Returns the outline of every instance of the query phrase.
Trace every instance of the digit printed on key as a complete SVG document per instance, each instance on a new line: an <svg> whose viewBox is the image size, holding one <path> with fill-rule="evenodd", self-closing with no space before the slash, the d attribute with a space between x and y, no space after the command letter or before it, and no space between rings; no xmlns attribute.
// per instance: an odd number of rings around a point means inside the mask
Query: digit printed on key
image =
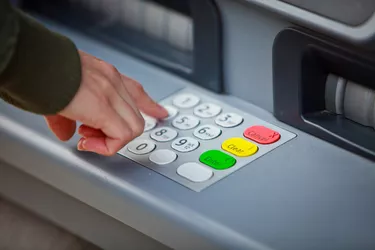
<svg viewBox="0 0 375 250"><path fill-rule="evenodd" d="M234 113L223 113L215 119L215 123L220 126L222 127L229 128L235 127L239 125L243 122L243 118L239 115Z"/></svg>
<svg viewBox="0 0 375 250"><path fill-rule="evenodd" d="M140 140L136 139L128 144L127 147L128 151L129 151L134 154L138 155L142 155L147 154L153 151L156 147L156 146L152 141L146 140Z"/></svg>
<svg viewBox="0 0 375 250"><path fill-rule="evenodd" d="M172 125L176 128L182 130L188 130L194 128L199 125L200 121L196 117L189 115L181 115L177 117L177 118L173 120Z"/></svg>
<svg viewBox="0 0 375 250"><path fill-rule="evenodd" d="M214 126L210 125L203 125L199 127L194 131L194 136L202 140L211 140L217 138L222 132L220 129Z"/></svg>
<svg viewBox="0 0 375 250"><path fill-rule="evenodd" d="M183 108L191 108L198 104L200 100L197 96L190 94L181 94L174 98L173 103L176 107Z"/></svg>
<svg viewBox="0 0 375 250"><path fill-rule="evenodd" d="M177 137L178 134L176 130L173 129L168 127L160 127L151 132L150 137L156 141L161 142L165 142L170 141Z"/></svg>
<svg viewBox="0 0 375 250"><path fill-rule="evenodd" d="M190 137L181 137L172 142L172 143L171 147L177 151L182 152L190 152L198 148L200 144L199 143L198 141Z"/></svg>
<svg viewBox="0 0 375 250"><path fill-rule="evenodd" d="M199 117L205 118L209 118L213 117L217 115L221 112L222 108L215 104L211 103L203 103L195 108L194 110L194 114Z"/></svg>

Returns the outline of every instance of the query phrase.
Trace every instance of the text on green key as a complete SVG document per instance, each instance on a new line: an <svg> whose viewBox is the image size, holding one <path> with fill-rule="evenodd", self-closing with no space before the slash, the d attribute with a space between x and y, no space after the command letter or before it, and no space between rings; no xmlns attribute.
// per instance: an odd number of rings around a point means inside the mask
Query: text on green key
<svg viewBox="0 0 375 250"><path fill-rule="evenodd" d="M205 152L201 155L199 161L213 168L218 170L222 170L227 169L235 165L236 161L233 157L226 154L218 150L211 150Z"/></svg>

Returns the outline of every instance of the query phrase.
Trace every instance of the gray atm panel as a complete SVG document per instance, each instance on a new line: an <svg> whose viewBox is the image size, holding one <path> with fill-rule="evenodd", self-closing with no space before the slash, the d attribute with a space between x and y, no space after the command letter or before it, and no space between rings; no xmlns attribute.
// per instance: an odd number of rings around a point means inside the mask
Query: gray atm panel
<svg viewBox="0 0 375 250"><path fill-rule="evenodd" d="M95 213L113 221L125 231L130 228L173 249L309 250L333 250L352 249L371 250L375 248L375 179L374 162L344 150L276 120L273 114L272 46L276 35L291 23L273 13L235 0L216 0L223 16L224 30L224 44L223 57L226 95L217 95L198 87L194 84L127 55L104 44L45 20L54 29L72 38L78 47L115 65L123 73L140 81L153 98L161 100L186 87L195 89L201 93L219 99L266 121L289 130L298 136L293 140L233 174L199 193L194 192L156 173L119 156L108 158L74 151L78 137L67 143L61 143L49 132L42 118L14 109L4 103L0 104L0 157L7 165L1 169L16 168L23 173L18 175L13 171L3 171L1 177L1 194L16 200L23 205L106 249L124 249L119 239L113 241L110 234L95 233L95 226L84 223L78 225L80 205L65 204L64 199L70 199L84 204L95 212L91 221L100 221ZM53 189L65 198L54 195L41 195L26 178L41 182L44 190ZM59 201L59 208L47 204L45 199L52 196ZM133 249L150 249L147 245L151 240L142 245L130 240ZM14 192L18 184L26 190L29 200L20 192ZM116 226L107 227L108 232L118 232Z"/></svg>
<svg viewBox="0 0 375 250"><path fill-rule="evenodd" d="M375 25L375 13L371 14L367 21L357 26L350 25L317 13L313 10L307 10L279 0L269 0L265 1L261 0L244 0L249 3L254 4L267 10L276 13L286 20L308 28L314 30L328 34L334 37L358 44L366 44L370 47L374 43ZM311 0L312 3L316 1Z"/></svg>
<svg viewBox="0 0 375 250"><path fill-rule="evenodd" d="M371 0L279 0L287 3L326 17L338 22L344 23L348 25L355 26L361 25L365 22L374 14L375 10L375 1Z"/></svg>

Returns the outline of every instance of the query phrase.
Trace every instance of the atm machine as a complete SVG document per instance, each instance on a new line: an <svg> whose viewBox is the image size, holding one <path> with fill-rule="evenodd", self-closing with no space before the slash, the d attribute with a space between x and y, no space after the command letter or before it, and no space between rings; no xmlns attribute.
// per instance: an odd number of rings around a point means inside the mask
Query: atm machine
<svg viewBox="0 0 375 250"><path fill-rule="evenodd" d="M375 250L375 2L371 0L262 0L28 0L15 3L50 28L70 37L80 49L111 63L123 73L139 81L150 95L168 108L169 118L159 121L145 116L145 132L111 158L75 150L78 137L66 143L58 141L47 128L42 118L16 109L4 103L0 103L0 194L104 249L173 249L304 250Z"/></svg>

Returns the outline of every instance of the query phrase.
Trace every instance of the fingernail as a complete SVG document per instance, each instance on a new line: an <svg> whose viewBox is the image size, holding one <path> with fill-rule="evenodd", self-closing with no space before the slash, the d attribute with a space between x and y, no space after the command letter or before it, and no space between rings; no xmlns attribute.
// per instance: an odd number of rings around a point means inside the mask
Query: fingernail
<svg viewBox="0 0 375 250"><path fill-rule="evenodd" d="M85 142L84 138L81 138L77 144L77 149L80 151L84 151L85 150L84 145L84 140Z"/></svg>
<svg viewBox="0 0 375 250"><path fill-rule="evenodd" d="M168 110L164 107L160 105L159 106L160 111L162 111L167 114L168 114Z"/></svg>

